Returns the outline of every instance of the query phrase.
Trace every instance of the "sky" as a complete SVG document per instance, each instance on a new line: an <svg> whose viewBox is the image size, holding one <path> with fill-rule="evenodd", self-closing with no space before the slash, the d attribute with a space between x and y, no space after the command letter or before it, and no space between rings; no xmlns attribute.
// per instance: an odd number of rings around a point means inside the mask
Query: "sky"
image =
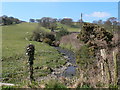
<svg viewBox="0 0 120 90"><path fill-rule="evenodd" d="M12 16L24 21L29 21L30 18L37 19L39 19L43 17L49 17L61 19L64 18L71 18L75 21L79 20L80 18L80 14L83 13L83 20L87 22L91 22L95 20L100 20L100 19L104 21L105 20L110 17L118 17L118 2L2 2L2 15Z"/></svg>

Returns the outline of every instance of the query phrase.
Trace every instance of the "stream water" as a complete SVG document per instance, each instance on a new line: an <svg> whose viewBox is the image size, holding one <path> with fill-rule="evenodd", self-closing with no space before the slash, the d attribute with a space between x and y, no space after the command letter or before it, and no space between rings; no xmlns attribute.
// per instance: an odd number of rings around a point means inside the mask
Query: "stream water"
<svg viewBox="0 0 120 90"><path fill-rule="evenodd" d="M69 78L67 77L71 78L73 78L71 77L76 75L76 58L75 53L67 49L64 49L60 47L55 47L53 48L57 49L58 52L62 54L65 59L67 59L67 62L65 63L66 64L58 68L54 68L54 71L50 74L46 76L37 78L38 81L44 80L48 80L52 78L53 80L53 78L56 79L60 78L61 76L65 77Z"/></svg>
<svg viewBox="0 0 120 90"><path fill-rule="evenodd" d="M66 56L67 62L69 65L68 66L62 74L62 76L69 77L74 76L76 73L76 65L75 67L76 60L75 53L74 52L67 49L64 49L60 47L54 47L59 51L57 52L61 53L65 58Z"/></svg>

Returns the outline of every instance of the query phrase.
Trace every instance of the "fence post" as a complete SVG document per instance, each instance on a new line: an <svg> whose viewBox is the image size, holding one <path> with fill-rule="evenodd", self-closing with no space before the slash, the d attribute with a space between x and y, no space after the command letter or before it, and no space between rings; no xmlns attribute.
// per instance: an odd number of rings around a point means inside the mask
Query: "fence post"
<svg viewBox="0 0 120 90"><path fill-rule="evenodd" d="M29 59L28 58L29 69L28 67L29 71L29 77L30 81L33 81L34 80L33 75L33 64L34 56L35 46L31 44L29 44L26 49L26 55L28 55Z"/></svg>

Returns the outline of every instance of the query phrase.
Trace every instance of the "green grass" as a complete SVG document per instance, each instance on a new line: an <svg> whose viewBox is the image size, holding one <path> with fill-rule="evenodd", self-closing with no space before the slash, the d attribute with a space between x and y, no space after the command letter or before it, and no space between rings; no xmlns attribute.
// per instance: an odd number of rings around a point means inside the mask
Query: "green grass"
<svg viewBox="0 0 120 90"><path fill-rule="evenodd" d="M35 53L34 68L34 76L35 78L46 75L51 72L48 70L39 69L35 69L37 67L41 67L45 66L53 68L63 64L65 63L65 61L61 55L57 52L57 50L50 46L44 43L37 42L33 41L29 41L25 39L28 35L32 34L32 31L36 29L37 25L36 23L23 23L19 24L6 26L2 26L2 72L3 70L2 76L4 79L3 83L4 82L11 83L20 84L24 82L26 82L28 75L28 69L27 62L28 58L25 54L25 49L28 44L31 43L35 45ZM48 31L49 32L48 30L44 28L44 30Z"/></svg>
<svg viewBox="0 0 120 90"><path fill-rule="evenodd" d="M36 44L36 49L40 48L39 47L38 43L36 42L30 42L25 39L25 37L26 39L28 35L32 34L32 31L36 29L37 25L36 23L22 23L20 24L7 26L3 26L2 29L2 39L3 37L2 42L2 46L3 50L2 51L3 57L10 57L17 54L23 54L24 51L27 44L28 45L30 43Z"/></svg>
<svg viewBox="0 0 120 90"><path fill-rule="evenodd" d="M58 27L59 28L63 27L69 31L70 32L79 32L80 30L80 28L74 28L60 23L57 23Z"/></svg>
<svg viewBox="0 0 120 90"><path fill-rule="evenodd" d="M50 80L50 81L46 83L46 89L49 89L54 88L54 90L63 89L67 89L67 88L64 84L59 82L59 81L52 79L54 80Z"/></svg>
<svg viewBox="0 0 120 90"><path fill-rule="evenodd" d="M61 46L59 47L66 48L67 49L75 52L76 51L76 47L75 49L71 44L72 43L64 44L63 43L59 45Z"/></svg>

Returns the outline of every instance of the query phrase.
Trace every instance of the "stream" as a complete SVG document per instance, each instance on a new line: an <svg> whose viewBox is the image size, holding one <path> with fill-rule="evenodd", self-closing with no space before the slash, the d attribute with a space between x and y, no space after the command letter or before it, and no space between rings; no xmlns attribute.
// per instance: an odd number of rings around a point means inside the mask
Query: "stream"
<svg viewBox="0 0 120 90"><path fill-rule="evenodd" d="M46 80L50 80L52 78L53 79L57 79L61 77L70 78L71 78L76 75L76 60L75 53L67 49L64 49L60 47L54 47L58 52L62 54L65 59L67 60L65 64L63 66L56 68L54 68L54 70L51 74L47 74L49 75L43 77L39 77L37 80L39 81L44 80L42 81Z"/></svg>
<svg viewBox="0 0 120 90"><path fill-rule="evenodd" d="M60 74L65 77L70 77L75 75L76 73L76 64L75 66L76 60L75 53L67 49L64 49L60 47L55 47L55 49L57 49L59 53L60 53L65 57L63 58L67 59L67 63L65 64L67 64L67 68L63 71L64 72Z"/></svg>

